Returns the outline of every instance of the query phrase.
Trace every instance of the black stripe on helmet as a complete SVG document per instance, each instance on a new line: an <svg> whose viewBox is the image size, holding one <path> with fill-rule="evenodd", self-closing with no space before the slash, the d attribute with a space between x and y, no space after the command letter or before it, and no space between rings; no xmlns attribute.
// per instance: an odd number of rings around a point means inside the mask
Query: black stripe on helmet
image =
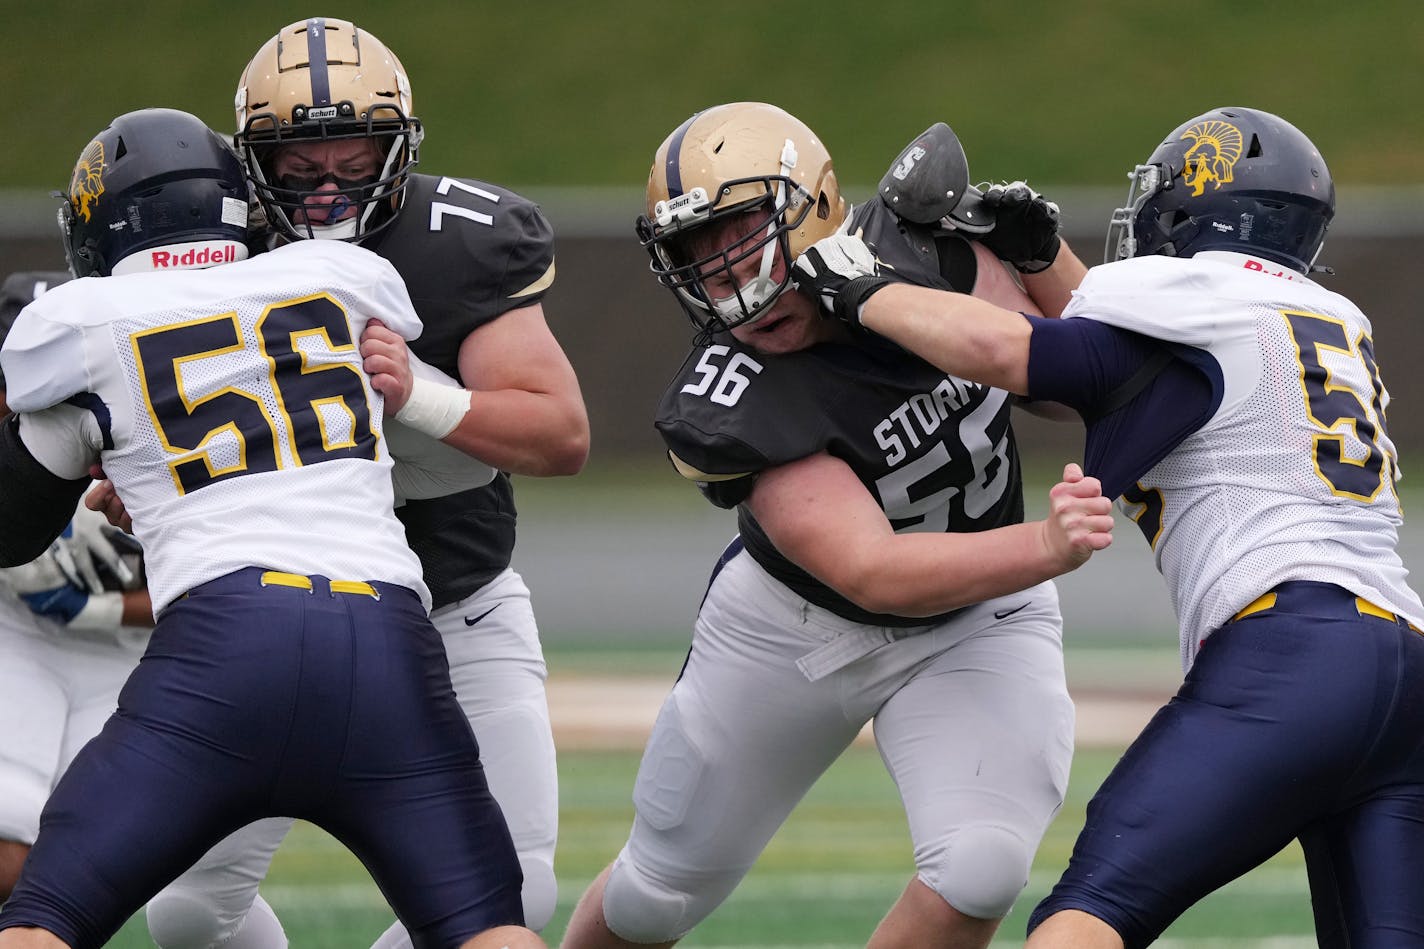
<svg viewBox="0 0 1424 949"><path fill-rule="evenodd" d="M324 18L315 18L307 21L308 61L314 106L326 106L331 104L331 98L326 39L326 22Z"/></svg>
<svg viewBox="0 0 1424 949"><path fill-rule="evenodd" d="M673 134L669 142L667 158L666 176L669 198L679 197L683 194L683 190L680 173L680 153L684 137L691 126L702 113L696 113L684 122Z"/></svg>

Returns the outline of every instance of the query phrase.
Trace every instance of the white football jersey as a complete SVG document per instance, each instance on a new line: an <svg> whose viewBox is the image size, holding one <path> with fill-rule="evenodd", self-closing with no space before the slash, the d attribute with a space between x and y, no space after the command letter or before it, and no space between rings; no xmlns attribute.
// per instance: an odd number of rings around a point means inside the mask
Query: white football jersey
<svg viewBox="0 0 1424 949"><path fill-rule="evenodd" d="M37 414L21 420L21 435L38 458L63 477L78 477L74 462L99 458L133 518L135 534L144 547L155 611L197 584L248 566L347 580L376 580L407 586L429 601L420 566L393 511L390 455L382 434L382 397L371 388L356 344L368 320L375 317L407 340L422 330L401 278L390 264L373 253L344 242L302 240L249 260L204 270L77 279L48 292L21 312L1 354L12 410ZM67 430L70 442L89 441L77 460L71 447L34 443L36 437L54 442ZM82 423L50 424L66 415Z"/></svg>
<svg viewBox="0 0 1424 949"><path fill-rule="evenodd" d="M1275 263L1234 253L1205 252L1188 259L1145 257L1093 268L1063 315L1092 319L1206 352L1219 377L1222 401L1209 421L1175 448L1118 501L1122 510L1136 521L1150 540L1179 618L1183 667L1189 667L1203 638L1283 580L1311 580L1337 584L1424 627L1424 605L1406 582L1407 572L1397 551L1401 511L1394 484L1399 477L1396 450L1383 425L1389 399L1375 363L1370 322L1350 301Z"/></svg>

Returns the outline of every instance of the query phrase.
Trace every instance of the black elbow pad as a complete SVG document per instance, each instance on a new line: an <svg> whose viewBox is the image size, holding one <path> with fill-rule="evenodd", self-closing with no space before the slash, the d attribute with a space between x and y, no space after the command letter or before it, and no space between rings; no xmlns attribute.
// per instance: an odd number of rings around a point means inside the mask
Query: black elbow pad
<svg viewBox="0 0 1424 949"><path fill-rule="evenodd" d="M39 557L60 534L72 519L78 502L91 482L88 477L70 481L54 475L34 458L19 435L19 416L13 415L0 422L0 568L25 564Z"/></svg>

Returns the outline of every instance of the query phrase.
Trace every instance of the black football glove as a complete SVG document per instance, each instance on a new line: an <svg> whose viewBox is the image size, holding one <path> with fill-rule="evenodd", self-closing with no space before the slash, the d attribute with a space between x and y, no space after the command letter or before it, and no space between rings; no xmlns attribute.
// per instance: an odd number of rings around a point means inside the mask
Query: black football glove
<svg viewBox="0 0 1424 949"><path fill-rule="evenodd" d="M981 238L981 242L1001 259L1009 262L1021 273L1032 274L1047 270L1056 258L1061 244L1059 236L1060 216L1059 206L1033 191L1023 180L989 186L983 193L983 203L995 216L995 225L990 233Z"/></svg>
<svg viewBox="0 0 1424 949"><path fill-rule="evenodd" d="M796 289L816 301L823 316L832 317L859 329L859 306L872 294L893 281L880 274L878 263L872 250L860 237L846 234L835 234L817 241L797 258L794 265Z"/></svg>

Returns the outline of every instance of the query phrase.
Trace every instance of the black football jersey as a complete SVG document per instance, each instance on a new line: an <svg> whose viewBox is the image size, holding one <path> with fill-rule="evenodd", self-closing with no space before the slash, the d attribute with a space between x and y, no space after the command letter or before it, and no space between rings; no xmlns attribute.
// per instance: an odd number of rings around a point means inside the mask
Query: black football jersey
<svg viewBox="0 0 1424 949"><path fill-rule="evenodd" d="M1010 396L1005 392L953 377L881 337L866 336L849 343L825 343L791 354L763 356L723 332L692 351L660 401L655 423L683 475L697 482L714 504L738 508L738 525L748 552L770 573L805 599L854 621L883 626L921 625L935 618L873 614L859 608L782 556L744 505L757 472L823 451L844 461L878 501L896 531L981 531L1023 521L1020 463L1010 424ZM947 289L972 289L974 274L973 253L959 237L900 222L878 200L855 210L850 230L861 228L882 261L915 282Z"/></svg>
<svg viewBox="0 0 1424 949"><path fill-rule="evenodd" d="M62 271L42 271L38 272L17 272L6 277L0 287L0 346L8 335L19 312L33 300L48 289L71 279L70 273ZM0 391L6 388L4 377L0 371Z"/></svg>
<svg viewBox="0 0 1424 949"><path fill-rule="evenodd" d="M507 311L541 301L554 276L553 232L538 206L506 188L474 180L412 175L404 204L395 222L365 246L389 260L404 279L424 330L409 346L422 360L458 379L458 347L469 333ZM431 499L409 501L396 511L406 528L408 542L419 557L437 609L469 595L507 568L515 541L516 511L509 476L502 472L485 487Z"/></svg>

